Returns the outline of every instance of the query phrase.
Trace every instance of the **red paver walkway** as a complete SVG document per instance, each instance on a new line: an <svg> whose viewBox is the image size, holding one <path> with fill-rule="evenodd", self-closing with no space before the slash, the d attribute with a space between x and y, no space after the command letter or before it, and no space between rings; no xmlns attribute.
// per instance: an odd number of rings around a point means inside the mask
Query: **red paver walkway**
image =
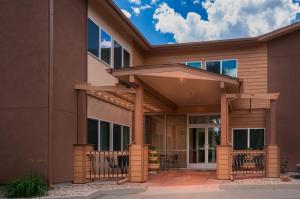
<svg viewBox="0 0 300 199"><path fill-rule="evenodd" d="M152 175L150 175L148 180L146 183L147 186L188 186L215 185L220 183L216 180L215 174L216 173L212 171L190 170L183 170L179 169L177 170L172 170L160 171L156 174Z"/></svg>

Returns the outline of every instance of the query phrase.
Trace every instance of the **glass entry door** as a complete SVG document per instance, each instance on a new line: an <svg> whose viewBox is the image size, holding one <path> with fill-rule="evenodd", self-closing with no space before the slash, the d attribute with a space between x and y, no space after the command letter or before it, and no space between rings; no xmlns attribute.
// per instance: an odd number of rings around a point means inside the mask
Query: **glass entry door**
<svg viewBox="0 0 300 199"><path fill-rule="evenodd" d="M188 147L189 156L188 167L194 169L215 169L216 167L216 146L221 143L220 142L220 128L218 127L192 127L194 128L189 128L188 140L189 142Z"/></svg>

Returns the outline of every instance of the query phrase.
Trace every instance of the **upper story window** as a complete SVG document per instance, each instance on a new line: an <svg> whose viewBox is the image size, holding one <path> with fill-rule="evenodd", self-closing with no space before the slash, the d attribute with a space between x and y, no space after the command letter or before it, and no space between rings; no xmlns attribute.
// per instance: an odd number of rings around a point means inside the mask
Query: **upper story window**
<svg viewBox="0 0 300 199"><path fill-rule="evenodd" d="M101 39L100 43L101 55L101 60L110 65L111 63L111 53L112 43L112 39L110 35L106 32L103 30L101 30Z"/></svg>
<svg viewBox="0 0 300 199"><path fill-rule="evenodd" d="M206 64L206 70L212 72L219 74L220 74L233 77L237 77L237 60L231 59L233 60L225 60L211 61L207 61Z"/></svg>
<svg viewBox="0 0 300 199"><path fill-rule="evenodd" d="M131 56L129 52L124 48L122 46L119 42L115 41L113 37L106 31L104 30L95 23L90 19L88 17L88 52L104 62L105 63L116 68L130 67L131 65Z"/></svg>
<svg viewBox="0 0 300 199"><path fill-rule="evenodd" d="M222 74L225 75L233 77L237 77L237 60L223 60L222 63Z"/></svg>
<svg viewBox="0 0 300 199"><path fill-rule="evenodd" d="M88 52L89 52L94 55L94 56L99 57L99 28L94 22L89 19L88 22Z"/></svg>
<svg viewBox="0 0 300 199"><path fill-rule="evenodd" d="M114 51L114 68L118 69L121 68L122 68L122 47L118 42L114 41L114 49L113 47Z"/></svg>
<svg viewBox="0 0 300 199"><path fill-rule="evenodd" d="M195 61L191 62L187 62L185 63L186 65L194 68L198 68L201 69L202 67L202 62L200 61Z"/></svg>
<svg viewBox="0 0 300 199"><path fill-rule="evenodd" d="M212 72L220 74L221 70L221 62L219 61L207 61L206 64L206 70Z"/></svg>
<svg viewBox="0 0 300 199"><path fill-rule="evenodd" d="M123 52L123 67L130 67L130 56L129 52L124 49Z"/></svg>

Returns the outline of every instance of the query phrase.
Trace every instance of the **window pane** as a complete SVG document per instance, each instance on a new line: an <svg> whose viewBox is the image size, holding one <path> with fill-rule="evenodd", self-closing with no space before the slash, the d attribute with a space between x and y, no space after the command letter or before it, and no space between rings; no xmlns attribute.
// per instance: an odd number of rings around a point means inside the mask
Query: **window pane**
<svg viewBox="0 0 300 199"><path fill-rule="evenodd" d="M99 29L98 27L92 20L88 19L88 52L89 52L97 57L99 57Z"/></svg>
<svg viewBox="0 0 300 199"><path fill-rule="evenodd" d="M198 62L187 62L186 65L191 67L198 68L200 69L201 67L201 62L197 61Z"/></svg>
<svg viewBox="0 0 300 199"><path fill-rule="evenodd" d="M220 74L221 70L220 72L220 61L210 61L206 62L206 70L212 72Z"/></svg>
<svg viewBox="0 0 300 199"><path fill-rule="evenodd" d="M248 146L247 148L248 133L248 130L246 129L235 129L233 132L233 140L234 150L247 150Z"/></svg>
<svg viewBox="0 0 300 199"><path fill-rule="evenodd" d="M129 127L125 126L123 126L123 150L128 150L128 145L130 142L130 132Z"/></svg>
<svg viewBox="0 0 300 199"><path fill-rule="evenodd" d="M221 120L219 115L213 115L209 116L190 116L189 119L189 123L192 124L208 124L206 123L211 124L220 124L220 120Z"/></svg>
<svg viewBox="0 0 300 199"><path fill-rule="evenodd" d="M130 67L130 56L129 52L127 52L124 48L123 57L123 62L124 62L123 66L126 67Z"/></svg>
<svg viewBox="0 0 300 199"><path fill-rule="evenodd" d="M264 147L264 129L250 129L250 148L254 150L262 150Z"/></svg>
<svg viewBox="0 0 300 199"><path fill-rule="evenodd" d="M98 121L93 119L88 119L88 144L93 144L94 146L94 150L98 150Z"/></svg>
<svg viewBox="0 0 300 199"><path fill-rule="evenodd" d="M110 150L110 123L108 122L101 121L100 124L100 150Z"/></svg>
<svg viewBox="0 0 300 199"><path fill-rule="evenodd" d="M122 68L122 47L118 42L114 41L114 68L118 69Z"/></svg>
<svg viewBox="0 0 300 199"><path fill-rule="evenodd" d="M121 149L121 125L114 124L113 127L113 150L116 151L120 151Z"/></svg>
<svg viewBox="0 0 300 199"><path fill-rule="evenodd" d="M111 56L112 39L110 35L104 31L102 29L101 32L101 40L100 44L101 50L101 60L102 60L108 64L110 64Z"/></svg>
<svg viewBox="0 0 300 199"><path fill-rule="evenodd" d="M222 74L225 75L233 77L237 77L237 61L235 60L224 60L226 61L222 61Z"/></svg>

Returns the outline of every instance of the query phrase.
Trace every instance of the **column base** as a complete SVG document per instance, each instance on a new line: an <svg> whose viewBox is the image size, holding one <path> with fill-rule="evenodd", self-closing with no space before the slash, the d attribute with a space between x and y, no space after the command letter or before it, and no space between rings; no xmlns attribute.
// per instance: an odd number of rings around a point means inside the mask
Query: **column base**
<svg viewBox="0 0 300 199"><path fill-rule="evenodd" d="M87 144L75 144L73 147L73 160L74 164L73 169L73 183L78 184L86 183L91 181L91 179L87 178L87 175L90 173L91 161L87 154L89 152L93 151L93 145Z"/></svg>
<svg viewBox="0 0 300 199"><path fill-rule="evenodd" d="M280 176L280 149L278 145L269 145L265 147L266 153L266 177L273 178L281 177Z"/></svg>
<svg viewBox="0 0 300 199"><path fill-rule="evenodd" d="M218 145L217 148L217 153L216 172L216 178L219 180L229 180L231 179L232 169L231 156L232 146L230 145Z"/></svg>
<svg viewBox="0 0 300 199"><path fill-rule="evenodd" d="M129 145L129 169L128 178L129 182L143 183L144 182L148 179L148 145L138 145L133 144Z"/></svg>

